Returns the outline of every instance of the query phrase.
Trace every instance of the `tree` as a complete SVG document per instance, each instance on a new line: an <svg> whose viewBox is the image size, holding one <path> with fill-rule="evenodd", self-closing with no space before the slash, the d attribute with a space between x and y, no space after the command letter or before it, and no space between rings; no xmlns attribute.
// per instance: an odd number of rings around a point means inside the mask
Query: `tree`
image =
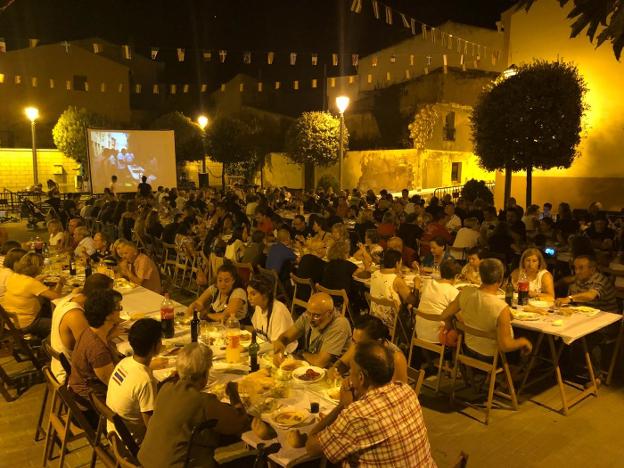
<svg viewBox="0 0 624 468"><path fill-rule="evenodd" d="M537 61L517 69L517 73L507 78L500 77L480 96L471 116L471 122L475 151L479 157L481 166L488 170L506 169L505 203L509 197L511 189L511 172L527 170L527 181L526 204L530 206L532 195L532 168L547 169L556 167L569 168L577 155L577 146L580 141L581 120L586 108L583 100L586 87L575 66L562 62Z"/></svg>
<svg viewBox="0 0 624 468"><path fill-rule="evenodd" d="M596 42L597 48L606 41L611 42L615 56L619 61L624 42L624 0L558 0L562 7L572 2L575 5L567 17L574 20L571 27L571 37L575 37L579 34L587 27L587 35L592 43L593 43L599 28L603 28L596 38ZM521 0L517 5L517 9L524 8L528 11L536 0Z"/></svg>
<svg viewBox="0 0 624 468"><path fill-rule="evenodd" d="M254 150L250 142L252 131L249 125L237 116L232 115L218 116L208 128L206 136L210 157L216 161L222 163L222 186L225 190L225 173L236 173L242 171L249 171L249 167L255 167L256 163Z"/></svg>
<svg viewBox="0 0 624 468"><path fill-rule="evenodd" d="M313 178L313 169L315 165L326 166L337 162L339 157L340 119L327 112L303 112L289 130L286 137L286 154L294 162L304 164L306 175L306 188L312 187L309 179ZM346 127L343 136L343 149L347 151L349 136Z"/></svg>
<svg viewBox="0 0 624 468"><path fill-rule="evenodd" d="M170 112L159 117L151 123L150 128L161 130L173 130L175 137L175 151L176 161L180 162L189 161L198 161L205 157L204 137L203 132L199 125L189 118L180 112Z"/></svg>
<svg viewBox="0 0 624 468"><path fill-rule="evenodd" d="M53 141L55 145L61 152L77 161L85 167L87 167L87 147L86 128L96 128L109 127L113 124L106 117L86 110L87 109L69 106L60 116L52 130Z"/></svg>
<svg viewBox="0 0 624 468"><path fill-rule="evenodd" d="M466 182L462 188L461 193L462 198L470 202L472 202L477 199L481 199L490 205L493 205L494 201L494 197L492 192L488 187L485 181L481 180L477 181L476 179L471 179Z"/></svg>

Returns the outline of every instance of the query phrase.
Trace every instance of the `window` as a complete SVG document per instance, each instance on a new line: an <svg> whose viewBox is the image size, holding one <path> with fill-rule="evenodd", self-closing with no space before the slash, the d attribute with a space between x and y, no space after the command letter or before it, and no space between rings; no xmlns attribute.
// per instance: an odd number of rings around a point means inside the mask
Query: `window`
<svg viewBox="0 0 624 468"><path fill-rule="evenodd" d="M452 164L451 177L451 181L454 182L461 183L461 173L462 163L460 162L453 162Z"/></svg>
<svg viewBox="0 0 624 468"><path fill-rule="evenodd" d="M443 129L443 139L446 141L455 141L455 135L456 131L455 126L455 112L449 112L445 118L445 125Z"/></svg>
<svg viewBox="0 0 624 468"><path fill-rule="evenodd" d="M73 90L76 91L87 91L87 78L86 76L78 75L74 75L73 78Z"/></svg>

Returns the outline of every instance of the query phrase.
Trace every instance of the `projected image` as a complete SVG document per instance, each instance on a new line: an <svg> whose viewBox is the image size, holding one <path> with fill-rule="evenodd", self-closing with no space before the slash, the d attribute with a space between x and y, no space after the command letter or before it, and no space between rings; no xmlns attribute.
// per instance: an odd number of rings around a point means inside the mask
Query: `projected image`
<svg viewBox="0 0 624 468"><path fill-rule="evenodd" d="M175 186L176 182L174 138L172 131L147 131L131 130L127 131L109 130L90 130L88 131L89 143L89 154L91 170L92 184L94 192L102 192L106 187L110 187L113 175L117 177L116 188L117 192L130 192L135 191L143 176L147 177L147 182L154 187L158 185L169 186Z"/></svg>

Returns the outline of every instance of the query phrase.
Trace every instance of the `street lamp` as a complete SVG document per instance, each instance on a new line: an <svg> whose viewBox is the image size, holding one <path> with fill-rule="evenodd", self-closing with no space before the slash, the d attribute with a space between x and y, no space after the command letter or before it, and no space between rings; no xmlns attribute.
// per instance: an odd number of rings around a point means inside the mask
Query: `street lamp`
<svg viewBox="0 0 624 468"><path fill-rule="evenodd" d="M201 114L197 119L198 124L200 127L203 133L202 143L203 147L202 164L202 174L207 174L206 161L205 137L205 130L209 122L208 116ZM207 179L206 183L209 187L209 183ZM200 182L200 186L202 185Z"/></svg>
<svg viewBox="0 0 624 468"><path fill-rule="evenodd" d="M34 185L38 185L38 177L36 143L36 134L35 129L36 125L36 121L39 117L39 112L37 108L33 107L27 107L24 111L26 116L31 122L31 133L32 145L33 167L33 171Z"/></svg>
<svg viewBox="0 0 624 468"><path fill-rule="evenodd" d="M340 122L339 145L339 190L342 191L343 187L343 179L342 175L343 169L343 163L344 147L343 143L344 127L344 113L349 105L350 100L348 96L338 96L336 99L336 105L340 114Z"/></svg>

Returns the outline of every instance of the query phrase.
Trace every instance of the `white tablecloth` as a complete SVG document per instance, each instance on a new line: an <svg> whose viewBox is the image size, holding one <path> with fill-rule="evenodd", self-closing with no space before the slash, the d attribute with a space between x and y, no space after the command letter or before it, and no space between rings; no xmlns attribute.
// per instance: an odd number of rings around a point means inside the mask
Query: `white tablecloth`
<svg viewBox="0 0 624 468"><path fill-rule="evenodd" d="M563 316L552 314L546 315L535 321L522 321L514 319L511 324L516 327L539 332L560 337L567 346L581 338L606 327L622 319L622 315L608 312L600 312L592 317L580 313L576 313L570 316ZM559 327L552 323L560 319L563 323Z"/></svg>

